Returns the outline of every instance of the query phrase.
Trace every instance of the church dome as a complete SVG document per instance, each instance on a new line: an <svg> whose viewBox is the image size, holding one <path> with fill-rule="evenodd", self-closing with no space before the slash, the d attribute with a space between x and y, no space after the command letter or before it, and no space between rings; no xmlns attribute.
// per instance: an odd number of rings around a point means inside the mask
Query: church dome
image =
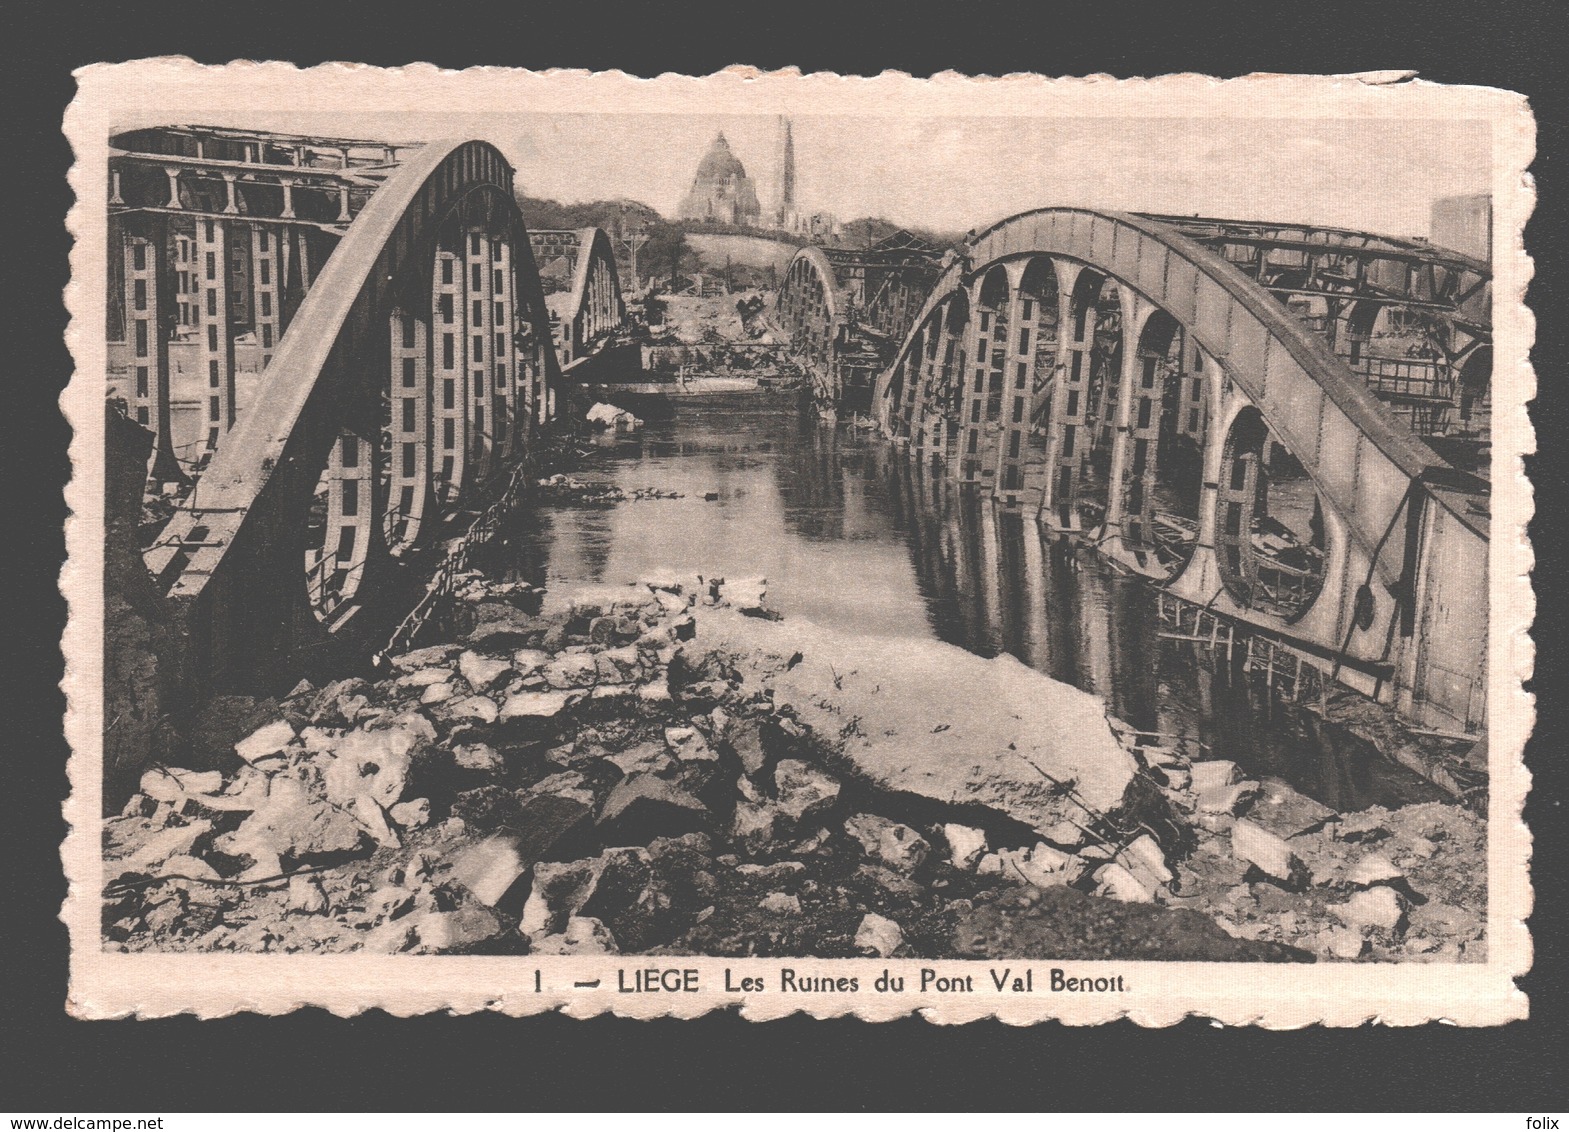
<svg viewBox="0 0 1569 1132"><path fill-rule="evenodd" d="M717 180L731 176L745 176L745 168L730 149L727 141L721 131L698 166L697 177L701 180Z"/></svg>

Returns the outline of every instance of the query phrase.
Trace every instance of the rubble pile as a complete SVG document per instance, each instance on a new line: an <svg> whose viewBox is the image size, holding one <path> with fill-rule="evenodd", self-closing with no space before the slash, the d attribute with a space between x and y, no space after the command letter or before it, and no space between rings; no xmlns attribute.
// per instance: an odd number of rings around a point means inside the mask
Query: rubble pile
<svg viewBox="0 0 1569 1132"><path fill-rule="evenodd" d="M765 580L682 576L544 595L533 587L462 574L456 592L468 611L458 640L392 656L374 676L298 687L203 766L149 770L122 815L105 823L104 931L117 949L454 953L1099 957L1302 960L1312 955L1472 957L1470 924L1448 884L1481 890L1479 827L1449 806L1335 816L1268 783L1118 738L1097 700L1004 657L989 661L943 643L881 645L780 615L766 606Z"/></svg>
<svg viewBox="0 0 1569 1132"><path fill-rule="evenodd" d="M1173 864L1177 894L1168 902L1201 910L1235 938L1285 942L1314 951L1322 959L1485 961L1486 821L1457 804L1434 802L1340 814L1298 792L1281 779L1246 780L1233 762L1212 759L1192 760L1153 746L1133 747L1197 838L1192 852Z"/></svg>
<svg viewBox="0 0 1569 1132"><path fill-rule="evenodd" d="M537 498L544 502L605 505L653 499L678 499L684 497L683 493L654 487L639 488L628 491L612 483L584 481L560 473L536 481Z"/></svg>

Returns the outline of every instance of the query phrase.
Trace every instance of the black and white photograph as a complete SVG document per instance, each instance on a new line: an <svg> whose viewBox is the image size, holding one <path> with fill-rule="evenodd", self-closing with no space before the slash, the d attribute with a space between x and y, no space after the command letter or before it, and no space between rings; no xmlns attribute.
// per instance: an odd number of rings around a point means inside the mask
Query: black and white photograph
<svg viewBox="0 0 1569 1132"><path fill-rule="evenodd" d="M1414 1018L1524 1013L1510 978L1528 964L1520 751L1530 725L1524 404L1533 390L1520 302L1531 116L1504 92L1282 78L1252 84L966 84L897 79L873 100L790 75L674 82L496 73L464 78L355 75L159 63L89 69L68 127L79 154L72 288L76 502L66 576L74 778L73 1011L154 1013L268 983L284 1001L474 1008L687 1011L697 1003L891 1017L919 1008L1031 1018L1187 1009L1241 978L1241 1014L1319 1021L1381 995Z"/></svg>

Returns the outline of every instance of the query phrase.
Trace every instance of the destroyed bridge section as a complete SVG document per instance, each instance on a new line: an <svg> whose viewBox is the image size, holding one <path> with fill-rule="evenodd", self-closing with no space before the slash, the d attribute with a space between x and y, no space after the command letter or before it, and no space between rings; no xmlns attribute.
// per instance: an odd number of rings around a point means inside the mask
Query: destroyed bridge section
<svg viewBox="0 0 1569 1132"><path fill-rule="evenodd" d="M411 563L466 522L537 443L564 386L547 304L506 159L488 142L459 140L412 145L174 126L113 137L108 190L111 226L110 321L112 395L150 436L149 483L186 485L144 560L187 643L186 664L211 691L264 688L359 653L409 605L421 582ZM575 361L623 312L607 240L590 230L576 234L569 349ZM171 349L198 352L207 427L196 459L179 459L172 440ZM236 353L249 350L256 376L246 404L237 397Z"/></svg>
<svg viewBox="0 0 1569 1132"><path fill-rule="evenodd" d="M1488 484L1442 459L1434 447L1484 467L1491 358L1490 273L1484 263L1428 245L1339 230L1046 208L1012 217L980 233L942 270L876 384L872 407L882 428L926 470L988 493L998 506L1029 509L1049 531L1085 535L1112 560L1155 581L1192 615L1177 623L1193 635L1219 615L1298 664L1309 664L1433 727L1472 731L1486 725ZM842 292L826 251L810 248L796 257L780 316L805 348L830 358L846 321Z"/></svg>

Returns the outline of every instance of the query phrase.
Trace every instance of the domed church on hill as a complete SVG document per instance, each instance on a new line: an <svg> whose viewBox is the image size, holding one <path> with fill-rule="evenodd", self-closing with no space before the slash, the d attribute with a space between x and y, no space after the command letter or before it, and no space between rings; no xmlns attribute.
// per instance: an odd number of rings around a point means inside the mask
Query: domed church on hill
<svg viewBox="0 0 1569 1132"><path fill-rule="evenodd" d="M679 217L684 220L715 221L749 227L756 227L762 213L753 181L746 174L745 168L731 150L724 134L720 132L699 165L692 187L681 203Z"/></svg>

